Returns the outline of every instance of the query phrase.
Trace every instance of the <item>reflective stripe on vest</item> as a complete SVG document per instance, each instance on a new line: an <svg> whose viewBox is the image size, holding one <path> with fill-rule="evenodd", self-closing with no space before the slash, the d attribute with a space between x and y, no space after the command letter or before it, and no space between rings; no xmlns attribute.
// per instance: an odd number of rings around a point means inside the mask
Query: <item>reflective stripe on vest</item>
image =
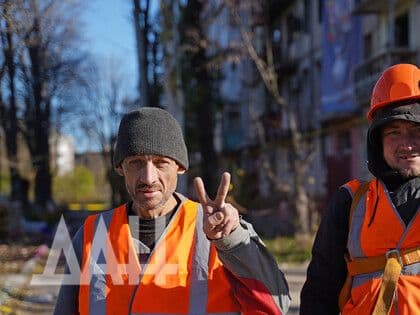
<svg viewBox="0 0 420 315"><path fill-rule="evenodd" d="M90 281L90 291L94 295L98 295L98 298L94 300L92 298L89 302L89 312L93 315L106 314L106 281L105 277L106 271L101 268L101 266L105 266L107 253L105 252L102 253L97 249L102 248L106 250L106 237L110 222L113 214L109 212L103 215L98 215L95 220L94 230L96 231L93 241L93 244L101 245L92 247L91 257L97 257L97 262L89 265L90 267L90 275L95 274L96 278L91 279L95 281Z"/></svg>
<svg viewBox="0 0 420 315"><path fill-rule="evenodd" d="M406 227L394 206L388 193L383 183L375 179L370 183L368 192L361 199L354 211L348 239L348 248L351 259L385 255L388 251L393 249L404 250L420 246L420 216L418 211L408 227ZM373 311L382 281L383 271L361 274L353 276L351 299L344 307L342 314L369 314ZM420 313L420 297L418 292L413 292L413 288L420 287L420 263L414 263L403 267L399 278L394 301L394 305L391 309L391 315L396 310L400 315ZM376 213L375 208L376 198L378 198Z"/></svg>
<svg viewBox="0 0 420 315"><path fill-rule="evenodd" d="M366 282L374 279L381 278L383 275L383 271L379 271L377 272L369 273L365 274L357 275L353 277L353 283L352 287L355 288L358 286L365 284ZM403 267L401 273L402 275L411 276L415 276L420 275L420 263L416 263L414 264L408 265Z"/></svg>
<svg viewBox="0 0 420 315"><path fill-rule="evenodd" d="M81 284L79 292L79 306L80 314L171 314L239 314L239 306L233 296L232 291L223 267L214 248L207 239L202 229L203 212L196 202L185 200L177 210L151 254L147 265L141 270L127 223L127 217L125 205L107 213L87 219L84 228L83 269L80 281L92 278L86 285ZM210 284L219 290L209 289ZM209 301L216 301L220 302L215 305Z"/></svg>
<svg viewBox="0 0 420 315"><path fill-rule="evenodd" d="M209 315L239 315L242 313L238 312L220 312L218 313L205 313L203 314ZM178 315L178 313L160 313L162 314L156 313L133 313L130 315ZM195 313L197 314L201 314L203 313Z"/></svg>
<svg viewBox="0 0 420 315"><path fill-rule="evenodd" d="M348 242L347 246L351 257L365 257L365 256L361 247L360 236L364 220L365 213L366 197L366 193L360 200L354 210L351 226L349 232Z"/></svg>
<svg viewBox="0 0 420 315"><path fill-rule="evenodd" d="M210 243L203 232L203 211L200 204L197 214L194 237L194 253L192 259L192 264L191 271L192 269L190 292L190 314L205 314L207 305L208 289L207 281L208 275L208 265L209 259Z"/></svg>
<svg viewBox="0 0 420 315"><path fill-rule="evenodd" d="M122 272L116 271L117 265L122 262L115 257L115 253L112 249L111 240L108 232L115 217L115 213L125 212L125 206L122 206L117 209L100 214L88 217L84 225L84 243L82 265L81 284L79 290L79 310L80 314L90 314L94 315L107 314L108 307L107 303L110 299L110 279L114 280L123 289L127 288L123 285Z"/></svg>

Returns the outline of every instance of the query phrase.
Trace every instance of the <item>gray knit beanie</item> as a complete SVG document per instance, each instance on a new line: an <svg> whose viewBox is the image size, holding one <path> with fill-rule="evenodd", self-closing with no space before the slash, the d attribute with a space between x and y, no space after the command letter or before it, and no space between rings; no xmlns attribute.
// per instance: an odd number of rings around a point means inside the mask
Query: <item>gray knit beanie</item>
<svg viewBox="0 0 420 315"><path fill-rule="evenodd" d="M126 157L136 155L157 155L169 157L174 160L186 170L188 169L188 155L181 128L176 119L168 112L162 109L154 107L144 107L140 109L132 111L124 115L120 123L116 142L114 155L113 159L114 167L118 167Z"/></svg>

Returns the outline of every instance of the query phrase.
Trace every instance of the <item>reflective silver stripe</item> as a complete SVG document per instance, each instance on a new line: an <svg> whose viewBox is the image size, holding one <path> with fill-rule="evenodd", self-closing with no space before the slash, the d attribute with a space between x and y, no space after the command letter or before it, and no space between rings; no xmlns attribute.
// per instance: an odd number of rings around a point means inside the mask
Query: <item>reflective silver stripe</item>
<svg viewBox="0 0 420 315"><path fill-rule="evenodd" d="M190 293L189 314L196 315L206 314L208 295L208 266L210 247L210 243L203 232L203 210L200 204L198 205L194 236L194 246L192 260Z"/></svg>
<svg viewBox="0 0 420 315"><path fill-rule="evenodd" d="M97 215L94 225L94 233L91 250L90 273L91 278L90 283L89 312L90 315L101 315L106 314L106 280L105 276L106 270L103 270L100 265L106 265L106 252L100 250L106 250L106 245L107 233L114 211L109 211L105 213ZM92 254L94 254L98 258L96 259L92 259ZM99 250L103 253L97 256Z"/></svg>
<svg viewBox="0 0 420 315"><path fill-rule="evenodd" d="M365 274L357 275L353 277L352 288L358 287L359 286L373 279L380 278L382 277L383 273L383 271L379 271L377 272ZM401 275L406 276L420 276L420 263L417 263L413 264L404 266L401 272Z"/></svg>
<svg viewBox="0 0 420 315"><path fill-rule="evenodd" d="M380 278L382 277L383 273L382 271L378 271L373 273L357 275L353 277L352 284L352 289L357 287L373 279Z"/></svg>
<svg viewBox="0 0 420 315"><path fill-rule="evenodd" d="M209 313L206 315L239 315L242 313L236 312L218 312L216 313L212 312L214 313Z"/></svg>
<svg viewBox="0 0 420 315"><path fill-rule="evenodd" d="M414 263L416 264L412 264L404 266L401 272L401 274L406 275L420 275L420 263Z"/></svg>
<svg viewBox="0 0 420 315"><path fill-rule="evenodd" d="M351 257L366 257L362 250L361 245L360 237L366 211L366 192L360 200L354 211L348 239L348 249Z"/></svg>
<svg viewBox="0 0 420 315"><path fill-rule="evenodd" d="M130 315L181 315L178 313L130 313ZM219 312L215 313L214 312L210 313L203 313L206 315L239 315L242 313L236 312Z"/></svg>
<svg viewBox="0 0 420 315"><path fill-rule="evenodd" d="M346 189L350 195L352 199L354 196L352 189L347 185L343 185L342 187Z"/></svg>

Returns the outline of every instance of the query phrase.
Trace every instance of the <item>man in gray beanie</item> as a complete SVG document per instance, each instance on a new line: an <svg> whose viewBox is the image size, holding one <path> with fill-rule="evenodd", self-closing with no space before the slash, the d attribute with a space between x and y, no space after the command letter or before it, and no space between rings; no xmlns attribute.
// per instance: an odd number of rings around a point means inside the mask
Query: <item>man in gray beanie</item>
<svg viewBox="0 0 420 315"><path fill-rule="evenodd" d="M114 156L114 166L119 167L124 158L133 155L157 155L169 157L177 162L184 170L188 170L188 154L180 126L173 116L166 111L159 108L147 108L147 107L127 113L122 119L119 127Z"/></svg>
<svg viewBox="0 0 420 315"><path fill-rule="evenodd" d="M126 114L122 119L118 132L113 161L115 169L124 179L131 201L115 209L88 218L73 240L73 245L81 268L80 283L72 286L62 285L54 314L257 314L285 314L290 303L286 281L275 260L268 251L249 223L240 219L237 209L225 201L230 185L230 173L223 173L215 200L208 198L201 178L196 178L194 183L200 203L195 202L176 192L177 176L188 170L188 155L181 128L172 115L162 109L145 107Z"/></svg>

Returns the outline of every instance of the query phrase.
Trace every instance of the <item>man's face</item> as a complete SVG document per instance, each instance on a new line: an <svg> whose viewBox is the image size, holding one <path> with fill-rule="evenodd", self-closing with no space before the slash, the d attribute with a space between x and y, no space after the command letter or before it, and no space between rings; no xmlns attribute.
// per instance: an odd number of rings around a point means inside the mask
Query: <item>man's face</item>
<svg viewBox="0 0 420 315"><path fill-rule="evenodd" d="M420 175L420 124L402 120L395 120L384 126L381 133L382 139L384 159L391 168L400 172L404 177L414 177Z"/></svg>
<svg viewBox="0 0 420 315"><path fill-rule="evenodd" d="M119 169L119 173L124 176L126 188L133 201L135 209L141 212L146 211L159 211L163 209L168 205L177 184L177 175L184 172L175 161L166 157L154 155L139 155L137 156L131 156L124 159Z"/></svg>

